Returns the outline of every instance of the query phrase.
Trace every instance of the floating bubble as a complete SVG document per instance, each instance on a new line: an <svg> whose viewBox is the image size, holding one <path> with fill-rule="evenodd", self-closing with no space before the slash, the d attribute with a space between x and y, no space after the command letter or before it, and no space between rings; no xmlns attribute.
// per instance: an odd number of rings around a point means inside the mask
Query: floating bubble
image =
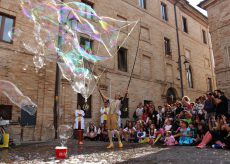
<svg viewBox="0 0 230 164"><path fill-rule="evenodd" d="M44 57L43 57L39 55L35 55L33 58L33 62L35 66L37 69L41 69L44 65Z"/></svg>
<svg viewBox="0 0 230 164"><path fill-rule="evenodd" d="M73 133L73 127L69 125L61 125L58 127L59 137L61 140L61 145L64 146L65 146L66 143L68 139L72 137Z"/></svg>
<svg viewBox="0 0 230 164"><path fill-rule="evenodd" d="M16 105L21 109L27 112L28 114L33 115L35 114L37 109L37 105L34 103L32 101L29 97L23 95L23 94L17 87L17 86L12 83L12 82L4 80L0 80L0 92L2 92L12 103Z"/></svg>
<svg viewBox="0 0 230 164"><path fill-rule="evenodd" d="M112 18L102 16L98 16L96 12L89 6L84 3L71 1L64 3L58 0L20 0L23 13L27 17L34 23L34 29L31 38L22 38L24 48L31 53L35 54L33 60L36 70L37 71L45 66L45 59L50 59L48 53L54 54L55 50L61 60L62 61L57 60L60 69L64 78L66 78L70 83L74 91L81 94L86 100L93 92L99 80L100 76L96 76L93 69L96 64L110 59L117 54L118 49L125 43L136 26L138 21L119 20Z"/></svg>

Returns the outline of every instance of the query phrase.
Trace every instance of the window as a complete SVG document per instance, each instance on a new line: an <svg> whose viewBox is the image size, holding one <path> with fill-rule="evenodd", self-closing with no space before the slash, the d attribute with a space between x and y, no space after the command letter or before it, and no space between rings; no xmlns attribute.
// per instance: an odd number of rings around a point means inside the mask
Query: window
<svg viewBox="0 0 230 164"><path fill-rule="evenodd" d="M185 17L182 17L182 24L183 22L182 26L183 30L182 28L183 32L184 32L188 33L187 20Z"/></svg>
<svg viewBox="0 0 230 164"><path fill-rule="evenodd" d="M208 91L210 92L214 91L212 89L212 79L210 78L207 79L208 87Z"/></svg>
<svg viewBox="0 0 230 164"><path fill-rule="evenodd" d="M82 95L78 93L77 96L77 101L78 99L77 104L77 105L81 107L81 108L85 113L85 114L84 118L91 118L91 111L92 105L91 107L92 103L91 105L92 99L92 94L87 100L87 102L85 102L85 98L83 97L82 96Z"/></svg>
<svg viewBox="0 0 230 164"><path fill-rule="evenodd" d="M83 48L87 53L92 54L93 40L87 39L89 38L81 37L80 38L80 44L81 48ZM92 71L93 65L92 61L91 63L92 60L85 60L85 58L83 59L84 63L84 67L90 70L91 71Z"/></svg>
<svg viewBox="0 0 230 164"><path fill-rule="evenodd" d="M190 65L187 71L187 76L188 86L189 88L193 88L193 85L192 72Z"/></svg>
<svg viewBox="0 0 230 164"><path fill-rule="evenodd" d="M0 105L0 118L2 118L4 120L12 120L12 107L14 106L10 105Z"/></svg>
<svg viewBox="0 0 230 164"><path fill-rule="evenodd" d="M206 31L204 30L202 30L203 42L204 44L208 44L207 43Z"/></svg>
<svg viewBox="0 0 230 164"><path fill-rule="evenodd" d="M81 27L81 24L79 24L79 21L75 19L71 18L72 19L69 19L71 29L76 30L78 30L76 29Z"/></svg>
<svg viewBox="0 0 230 164"><path fill-rule="evenodd" d="M81 15L86 18L91 19L93 19L93 15L89 8L87 7L86 6L83 10L85 11L81 12ZM93 9L94 8L94 4L91 2L87 0L81 0L81 2L89 6Z"/></svg>
<svg viewBox="0 0 230 164"><path fill-rule="evenodd" d="M91 54L92 53L93 41L94 40L87 39L89 38L81 37L80 38L80 45L86 52Z"/></svg>
<svg viewBox="0 0 230 164"><path fill-rule="evenodd" d="M130 99L126 98L120 103L122 104L120 109L121 113L121 118L128 118L129 116L129 100Z"/></svg>
<svg viewBox="0 0 230 164"><path fill-rule="evenodd" d="M176 89L171 87L167 90L166 95L167 103L171 105L172 104L176 102L177 100L177 95L176 97L177 93L176 95Z"/></svg>
<svg viewBox="0 0 230 164"><path fill-rule="evenodd" d="M166 21L168 21L167 12L167 8L166 4L162 3L161 4L161 11L162 19Z"/></svg>
<svg viewBox="0 0 230 164"><path fill-rule="evenodd" d="M165 52L166 55L171 55L171 51L170 40L168 38L164 38L164 42Z"/></svg>
<svg viewBox="0 0 230 164"><path fill-rule="evenodd" d="M125 72L129 71L127 69L127 52L128 50L122 47L118 50L118 70Z"/></svg>
<svg viewBox="0 0 230 164"><path fill-rule="evenodd" d="M139 0L139 6L144 9L146 9L146 0Z"/></svg>
<svg viewBox="0 0 230 164"><path fill-rule="evenodd" d="M150 100L144 100L144 105L147 105L148 103L148 105L154 102Z"/></svg>
<svg viewBox="0 0 230 164"><path fill-rule="evenodd" d="M12 43L12 41L8 34L10 30L12 30L14 26L15 22L15 18L14 17L5 15L0 13L0 41L6 42L8 43Z"/></svg>

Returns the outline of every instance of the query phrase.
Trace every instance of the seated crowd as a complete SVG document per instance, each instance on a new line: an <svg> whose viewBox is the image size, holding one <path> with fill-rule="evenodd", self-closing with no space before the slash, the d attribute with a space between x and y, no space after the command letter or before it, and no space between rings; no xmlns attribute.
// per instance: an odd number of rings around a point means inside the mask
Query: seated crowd
<svg viewBox="0 0 230 164"><path fill-rule="evenodd" d="M120 126L119 132L125 142L147 143L153 145L159 143L169 146L178 145L196 145L197 148L203 148L207 145L210 145L214 148L222 149L230 147L230 122L228 112L228 100L220 90L216 90L215 92L207 94L196 99L195 102L190 102L189 97L185 96L182 99L171 105L167 104L160 106L156 109L153 103L146 104L143 106L141 102L137 107L133 115L133 120L127 120L124 127ZM106 128L106 115L108 111L107 106L109 104L105 104L104 110L101 109L101 125L97 130L95 125L91 122L87 128L86 137L92 140L108 141L108 134Z"/></svg>

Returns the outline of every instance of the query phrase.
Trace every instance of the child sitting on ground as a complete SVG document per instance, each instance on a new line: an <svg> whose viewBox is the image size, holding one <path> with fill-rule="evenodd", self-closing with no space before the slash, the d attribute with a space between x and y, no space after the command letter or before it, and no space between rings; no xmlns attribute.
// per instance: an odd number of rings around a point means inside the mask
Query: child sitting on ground
<svg viewBox="0 0 230 164"><path fill-rule="evenodd" d="M164 145L171 146L177 145L178 143L175 139L171 132L172 131L168 131L167 130L166 135L164 142Z"/></svg>
<svg viewBox="0 0 230 164"><path fill-rule="evenodd" d="M149 141L147 140L146 139L146 132L145 132L143 127L141 127L139 131L137 133L137 137L139 141L139 143L145 143Z"/></svg>
<svg viewBox="0 0 230 164"><path fill-rule="evenodd" d="M155 135L154 135L156 131L156 129L155 124L151 124L149 130L149 144L153 144L154 143Z"/></svg>
<svg viewBox="0 0 230 164"><path fill-rule="evenodd" d="M135 126L134 128L132 122L128 122L128 124L126 128L124 129L123 130L123 135L125 139L125 141L128 141L126 142L131 141L129 140L134 138L134 135L136 131Z"/></svg>
<svg viewBox="0 0 230 164"><path fill-rule="evenodd" d="M187 124L186 120L182 119L181 121L180 119L180 130L179 134L177 134L173 137L180 137L179 140L179 145L189 145L193 144L193 140L191 132L191 130L188 126L188 122Z"/></svg>
<svg viewBox="0 0 230 164"><path fill-rule="evenodd" d="M154 135L156 138L154 142L155 145L161 138L165 136L165 132L167 131L171 131L172 127L172 119L168 118L167 120L166 118L163 128L159 129L159 131L157 131Z"/></svg>

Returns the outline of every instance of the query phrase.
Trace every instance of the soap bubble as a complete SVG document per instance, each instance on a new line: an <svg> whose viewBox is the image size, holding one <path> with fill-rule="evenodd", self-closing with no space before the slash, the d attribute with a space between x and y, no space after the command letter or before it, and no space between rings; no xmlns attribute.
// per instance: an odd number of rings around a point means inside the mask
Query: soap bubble
<svg viewBox="0 0 230 164"><path fill-rule="evenodd" d="M68 139L72 137L73 133L73 127L69 125L61 125L58 127L59 137L61 140L61 145L64 146L65 146L66 143Z"/></svg>
<svg viewBox="0 0 230 164"><path fill-rule="evenodd" d="M28 114L33 115L36 113L37 109L37 105L33 102L32 101L29 97L23 95L23 93L18 89L16 85L9 81L4 80L0 80L0 92L2 92L10 101L21 109L27 112Z"/></svg>
<svg viewBox="0 0 230 164"><path fill-rule="evenodd" d="M35 55L33 58L33 62L36 68L41 69L44 65L45 64L44 61L44 57L43 57L39 55Z"/></svg>
<svg viewBox="0 0 230 164"><path fill-rule="evenodd" d="M106 61L112 58L116 55L119 48L125 43L136 26L138 21L134 21L120 20L104 16L100 16L88 5L84 3L74 1L62 2L58 0L20 0L21 7L24 14L34 25L33 32L29 38L23 37L21 38L24 48L29 52L35 55L33 58L33 62L37 71L45 66L45 60L50 60L50 54L54 54L55 51L58 54L56 62L57 62L64 78L66 78L70 83L74 91L81 94L86 100L93 92L99 80L100 76L96 75L94 71L94 67L98 63Z"/></svg>

